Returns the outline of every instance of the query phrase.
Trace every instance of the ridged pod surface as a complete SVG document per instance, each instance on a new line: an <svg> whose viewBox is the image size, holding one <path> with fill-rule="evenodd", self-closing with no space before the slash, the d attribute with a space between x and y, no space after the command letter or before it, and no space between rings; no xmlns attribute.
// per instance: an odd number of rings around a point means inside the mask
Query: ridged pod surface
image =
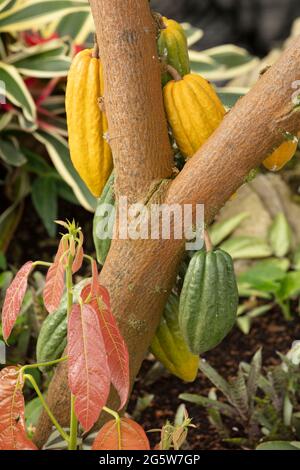
<svg viewBox="0 0 300 470"><path fill-rule="evenodd" d="M179 325L184 338L191 352L195 354L201 354L214 348L221 342L230 331L235 323L239 298L236 280L232 260L229 254L221 250L207 252L201 251L196 253L191 260L185 278L184 283L180 297L179 318Z"/></svg>
<svg viewBox="0 0 300 470"><path fill-rule="evenodd" d="M188 50L187 39L183 29L179 23L174 20L163 17L163 21L167 29L162 29L157 42L159 56L163 59L164 63L168 64L175 68L182 77L190 72L190 66ZM172 77L166 72L162 77L162 81L163 87Z"/></svg>
<svg viewBox="0 0 300 470"><path fill-rule="evenodd" d="M263 161L263 164L266 169L276 172L283 168L294 156L297 150L298 144L298 140L296 137L292 140L288 140L284 142L268 157Z"/></svg>
<svg viewBox="0 0 300 470"><path fill-rule="evenodd" d="M179 301L177 296L172 293L169 298L159 325L151 345L151 351L160 362L174 375L187 382L191 382L196 379L199 361L198 355L195 355L190 352L185 342L179 327L178 319L179 307Z"/></svg>
<svg viewBox="0 0 300 470"><path fill-rule="evenodd" d="M107 182L99 199L98 199L95 213L93 221L93 236L94 244L96 251L97 261L102 265L103 265L107 256L111 243L111 238L114 220L114 212L111 212L108 214L109 207L113 208L115 204L114 183L114 174L113 171L110 177ZM106 238L101 238L100 234L103 232L107 233L108 237Z"/></svg>
<svg viewBox="0 0 300 470"><path fill-rule="evenodd" d="M104 137L108 130L107 120L105 115L100 109L98 99L104 95L103 82L103 73L101 61L93 55L93 49L87 49L78 53L73 60L68 76L66 95L66 109L70 151L71 159L75 168L94 196L99 197L108 178L112 170L113 164L110 146Z"/></svg>
<svg viewBox="0 0 300 470"><path fill-rule="evenodd" d="M194 74L189 74L184 76L181 80L172 80L163 88L164 102L167 118L171 128L178 147L184 157L189 158L199 149L212 134L220 124L224 117L225 113L225 109L211 84L201 76Z"/></svg>

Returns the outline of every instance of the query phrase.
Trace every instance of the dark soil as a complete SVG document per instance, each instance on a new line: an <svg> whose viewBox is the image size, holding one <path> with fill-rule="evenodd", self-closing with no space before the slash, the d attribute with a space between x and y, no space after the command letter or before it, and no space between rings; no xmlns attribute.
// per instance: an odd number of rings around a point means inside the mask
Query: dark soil
<svg viewBox="0 0 300 470"><path fill-rule="evenodd" d="M203 356L217 371L227 379L236 376L238 365L240 361L250 362L253 355L259 348L263 347L263 366L277 365L280 361L275 351L285 353L290 349L292 342L300 338L300 323L299 316L289 323L284 320L280 312L276 310L255 320L250 333L247 337L236 327L220 346ZM173 422L178 406L183 402L177 397L182 393L197 393L207 396L212 385L200 371L197 380L191 384L186 384L170 374L161 378L156 382L148 386L143 385L145 375L153 363L150 359L145 362L136 382L130 404L129 411L133 410L138 397L148 394L155 394L152 405L143 412L139 420L143 427L147 430L155 428L161 428L167 419ZM188 443L191 449L220 450L226 450L234 448L231 444L224 443L208 420L205 409L195 405L186 403L189 414L197 428L189 430ZM159 441L159 435L150 433L149 436L154 444Z"/></svg>

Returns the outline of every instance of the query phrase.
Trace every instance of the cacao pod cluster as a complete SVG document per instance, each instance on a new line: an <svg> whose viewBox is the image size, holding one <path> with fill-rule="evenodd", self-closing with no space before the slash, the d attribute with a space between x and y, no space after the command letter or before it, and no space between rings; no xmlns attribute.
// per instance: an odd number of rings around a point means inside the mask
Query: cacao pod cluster
<svg viewBox="0 0 300 470"><path fill-rule="evenodd" d="M231 330L235 322L238 304L238 291L231 257L222 250L207 249L197 252L192 258L186 273L180 297L172 293L167 302L164 313L151 345L151 351L171 373L185 381L193 381L197 374L199 356L217 346ZM158 52L162 63L162 81L164 105L169 127L177 147L184 159L189 159L197 152L219 126L224 118L226 111L213 86L205 78L190 72L190 67L187 38L183 29L176 21L163 17L164 28L157 39ZM113 165L112 153L107 139L108 125L105 113L99 106L99 100L104 94L102 65L94 50L83 50L75 56L68 77L66 97L66 105L70 152L72 161L79 174L90 190L98 198L98 207L105 203L115 205ZM66 308L63 303L61 308L44 322L38 343L38 359L42 362L57 359L63 351L66 339ZM264 165L268 170L276 171L282 168L296 152L298 139L284 141L282 145L266 158ZM102 239L97 236L97 228L104 218L97 210L94 219L94 240L98 262L104 264L111 242L110 238Z"/></svg>
<svg viewBox="0 0 300 470"><path fill-rule="evenodd" d="M183 156L188 159L194 155L220 124L225 115L225 109L211 84L201 76L190 73L190 68L187 41L183 28L173 20L162 17L165 27L161 32L158 42L158 52L162 61L167 67L167 72L163 73L162 78L164 102L167 119L177 146ZM269 171L279 171L295 155L299 140L295 137L286 141L264 160L263 164Z"/></svg>

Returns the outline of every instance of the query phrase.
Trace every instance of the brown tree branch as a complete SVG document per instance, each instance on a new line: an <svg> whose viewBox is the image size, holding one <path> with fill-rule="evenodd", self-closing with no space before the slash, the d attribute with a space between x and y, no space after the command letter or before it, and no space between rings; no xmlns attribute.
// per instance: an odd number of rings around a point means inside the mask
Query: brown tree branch
<svg viewBox="0 0 300 470"><path fill-rule="evenodd" d="M122 1L116 0L105 1L101 0L90 0L93 15L97 34L101 58L104 65L105 91L105 107L109 123L109 139L113 152L116 177L116 193L128 196L129 203L139 201L148 190L153 181L169 177L172 173L172 155L164 113L161 91L161 66L157 55L156 38L156 25L151 14L147 0L126 0Z"/></svg>
<svg viewBox="0 0 300 470"><path fill-rule="evenodd" d="M117 136L112 142L118 181L119 193L129 195L131 201L142 200L154 181L170 175L170 150L166 140L166 125L162 110L162 98L158 88L159 78L155 59L151 67L155 46L154 30L149 34L145 27L149 21L148 0L91 0L101 54L106 74L106 106L112 137ZM300 129L300 114L292 111L292 83L300 78L300 38L298 38L284 54L277 64L264 75L250 93L231 110L218 130L187 164L174 181L162 186L154 196L158 200L168 203L204 203L208 224L228 198L243 182L250 170L258 165L274 147L283 140L283 131L293 132ZM107 287L110 293L113 310L129 349L132 384L154 334L167 298L173 285L184 248L184 241L172 240L114 240L108 257L100 276L101 283ZM48 402L64 426L68 423L68 394L66 385L67 365L61 363L49 388ZM40 445L46 440L52 427L44 414L36 430L35 441ZM139 68L139 79L143 79L143 83L137 83L136 76L131 69L133 65ZM116 408L118 402L116 394L112 393L109 406ZM124 141L117 135L125 129ZM123 73L127 69L126 64L131 64L127 73Z"/></svg>

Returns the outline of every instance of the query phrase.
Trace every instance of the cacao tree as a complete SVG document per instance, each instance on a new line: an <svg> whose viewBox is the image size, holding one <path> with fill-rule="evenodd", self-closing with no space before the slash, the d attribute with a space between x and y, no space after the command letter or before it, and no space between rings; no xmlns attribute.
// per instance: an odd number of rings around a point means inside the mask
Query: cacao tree
<svg viewBox="0 0 300 470"><path fill-rule="evenodd" d="M274 148L278 147L285 141L285 133L296 134L300 127L300 113L292 98L294 91L293 85L300 77L300 37L296 38L275 65L266 71L252 89L225 117L218 128L187 163L178 175L175 169L164 108L161 84L161 64L158 59L156 43L157 25L153 18L148 0L90 0L104 76L105 88L104 100L109 132L109 142L113 153L115 181L114 185L116 201L122 196L126 196L129 204L156 202L168 204L205 204L205 220L208 225L222 206L243 183L251 170L261 164ZM111 245L100 276L100 282L109 291L113 310L129 350L131 383L132 384L153 338L174 282L184 250L184 241L173 238L169 240L123 240L117 235ZM49 388L47 402L62 424L68 420L70 394L67 384L66 363L60 363ZM39 422L35 436L35 442L39 447L45 442L51 430L51 423L44 413ZM113 390L110 395L109 406L118 410L118 394Z"/></svg>

